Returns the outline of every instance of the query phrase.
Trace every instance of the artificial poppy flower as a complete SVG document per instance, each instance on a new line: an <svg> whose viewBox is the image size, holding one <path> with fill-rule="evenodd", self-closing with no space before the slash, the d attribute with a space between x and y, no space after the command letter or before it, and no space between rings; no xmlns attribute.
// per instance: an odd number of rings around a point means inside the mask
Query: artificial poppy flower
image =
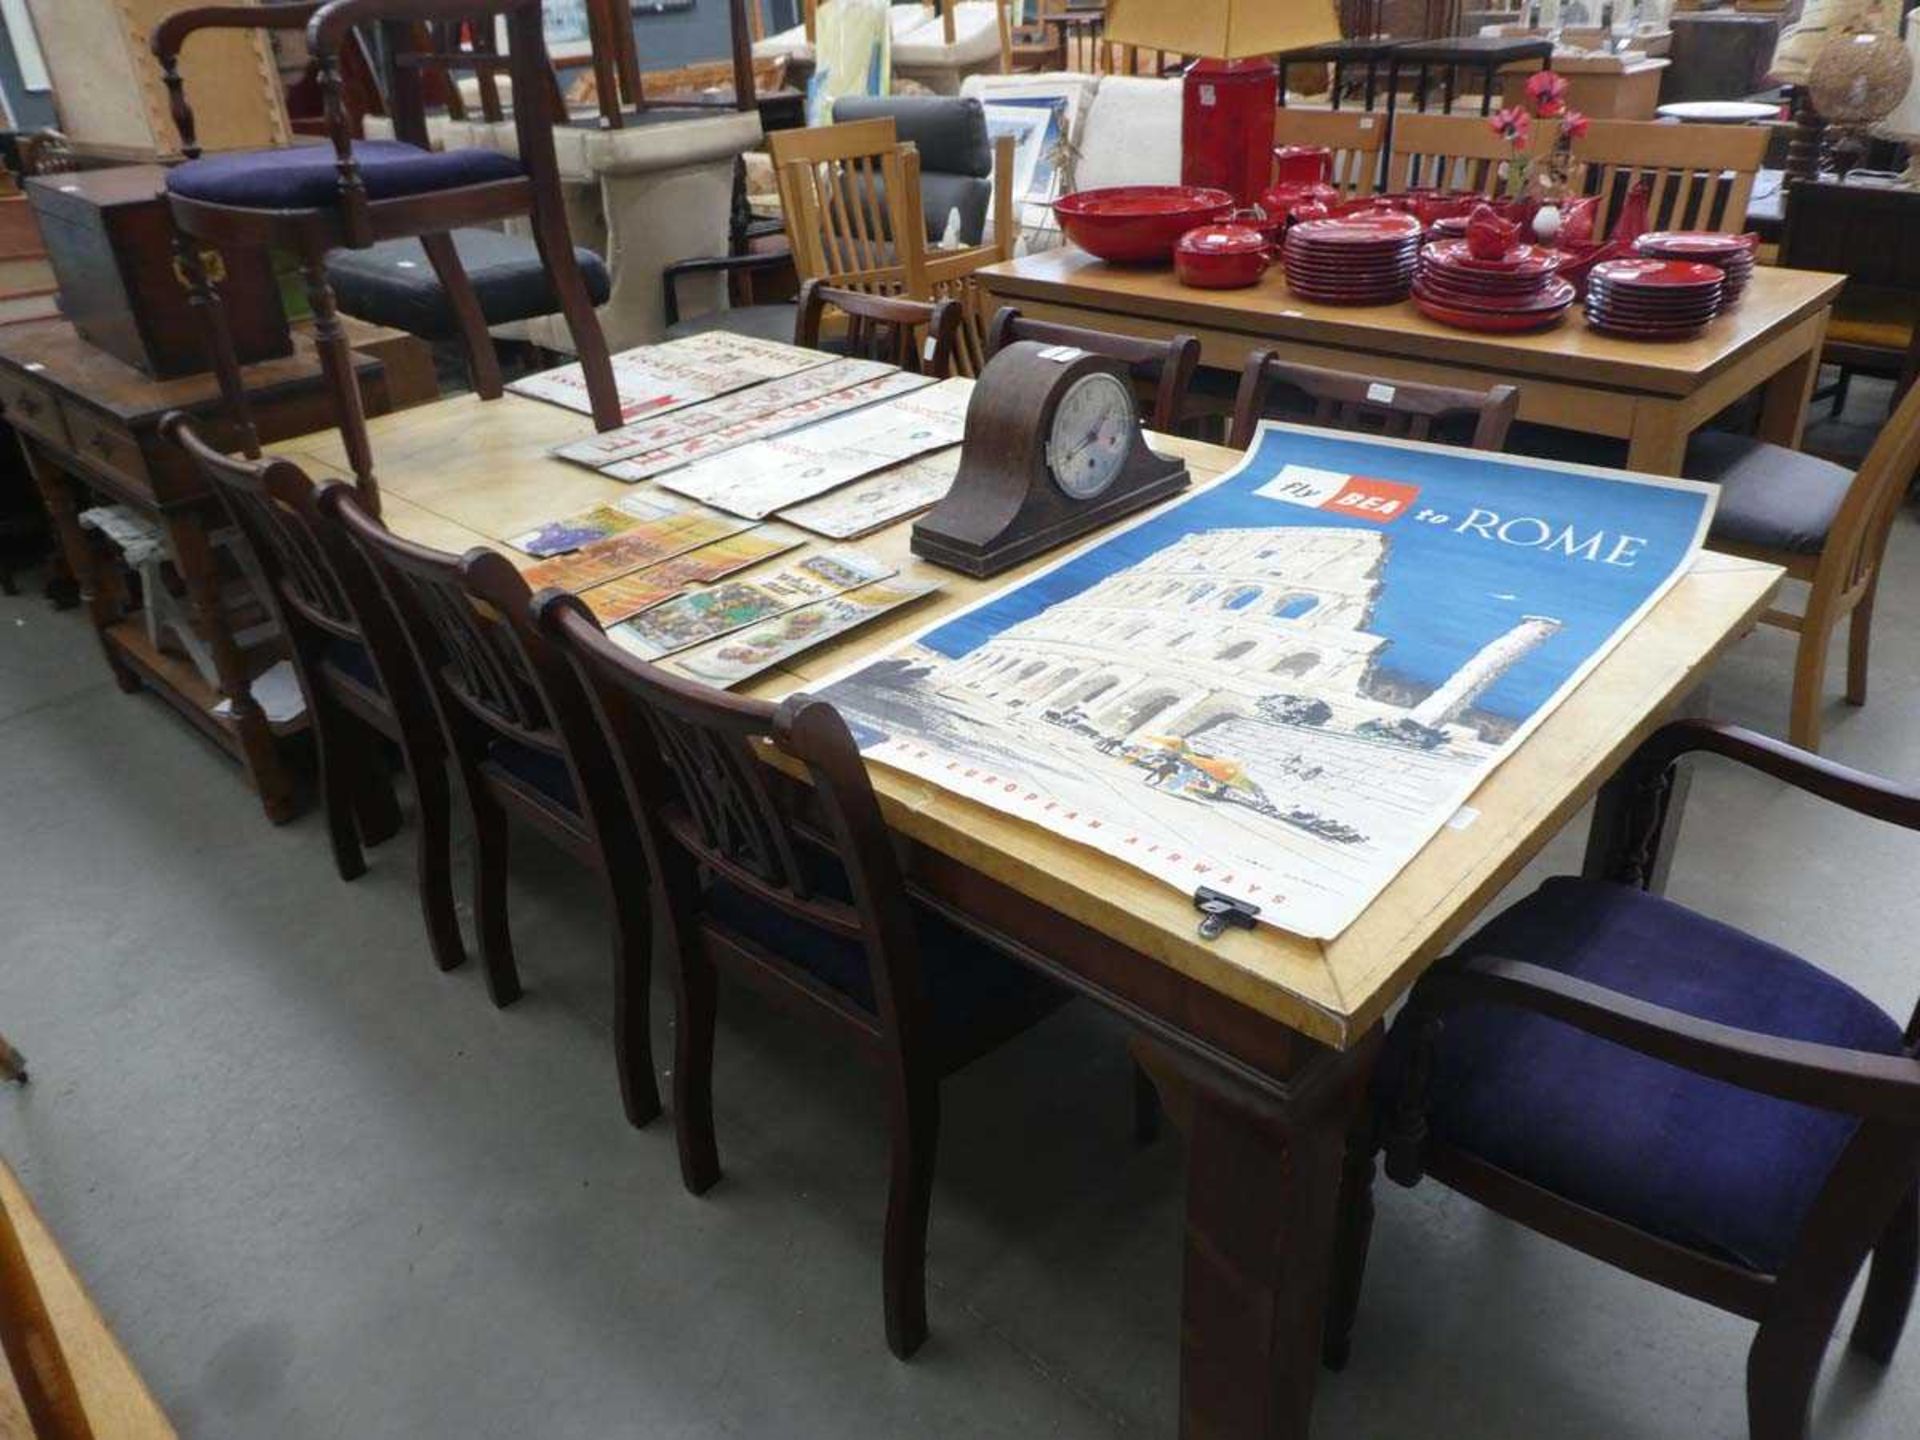
<svg viewBox="0 0 1920 1440"><path fill-rule="evenodd" d="M1496 135L1518 147L1525 147L1530 136L1531 117L1525 109L1511 105L1496 112L1488 118L1488 125Z"/></svg>
<svg viewBox="0 0 1920 1440"><path fill-rule="evenodd" d="M1569 83L1564 77L1550 70L1543 70L1530 77L1526 86L1526 95L1542 117L1551 117L1560 113L1564 109Z"/></svg>

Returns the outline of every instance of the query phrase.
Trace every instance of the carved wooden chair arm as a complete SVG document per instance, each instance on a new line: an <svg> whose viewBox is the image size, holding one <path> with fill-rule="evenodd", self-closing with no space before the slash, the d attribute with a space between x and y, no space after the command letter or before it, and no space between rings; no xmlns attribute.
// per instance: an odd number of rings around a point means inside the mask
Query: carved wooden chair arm
<svg viewBox="0 0 1920 1440"><path fill-rule="evenodd" d="M163 83L168 91L170 114L181 140L183 153L190 159L200 155L194 117L186 100L177 58L190 35L202 30L296 29L303 27L321 6L321 0L266 6L218 5L196 7L174 12L163 19L150 36L149 49L161 67Z"/></svg>
<svg viewBox="0 0 1920 1440"><path fill-rule="evenodd" d="M1911 1054L1888 1055L1772 1036L1706 1020L1531 963L1491 955L1447 959L1419 983L1399 1024L1424 1025L1465 1004L1503 1004L1538 1013L1677 1067L1774 1098L1904 1125L1920 1126L1920 1061Z"/></svg>
<svg viewBox="0 0 1920 1440"><path fill-rule="evenodd" d="M1621 767L1621 776L1631 784L1652 784L1682 756L1700 752L1713 753L1769 775L1799 789L1863 815L1913 830L1920 830L1920 789L1900 786L1879 777L1837 763L1762 734L1741 727L1699 719L1685 719L1669 723L1649 737Z"/></svg>

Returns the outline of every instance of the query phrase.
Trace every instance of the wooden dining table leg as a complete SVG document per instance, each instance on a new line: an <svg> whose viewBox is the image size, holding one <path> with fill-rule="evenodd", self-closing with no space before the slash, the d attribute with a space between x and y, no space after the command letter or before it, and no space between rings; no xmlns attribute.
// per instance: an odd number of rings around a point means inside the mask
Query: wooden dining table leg
<svg viewBox="0 0 1920 1440"><path fill-rule="evenodd" d="M1382 1029L1377 1026L1348 1051L1306 1046L1301 1067L1284 1083L1233 1074L1185 1051L1149 1039L1139 1051L1155 1073L1175 1073L1185 1090L1188 1160L1181 1346L1180 1435L1195 1440L1306 1440L1318 1376L1348 1138L1379 1051Z"/></svg>
<svg viewBox="0 0 1920 1440"><path fill-rule="evenodd" d="M1635 404L1626 468L1639 473L1678 477L1682 472L1687 444L1693 429L1677 402L1642 398Z"/></svg>
<svg viewBox="0 0 1920 1440"><path fill-rule="evenodd" d="M1771 377L1761 388L1761 401L1756 433L1761 440L1797 450L1802 440L1807 415L1818 374L1824 327L1817 327L1809 348Z"/></svg>

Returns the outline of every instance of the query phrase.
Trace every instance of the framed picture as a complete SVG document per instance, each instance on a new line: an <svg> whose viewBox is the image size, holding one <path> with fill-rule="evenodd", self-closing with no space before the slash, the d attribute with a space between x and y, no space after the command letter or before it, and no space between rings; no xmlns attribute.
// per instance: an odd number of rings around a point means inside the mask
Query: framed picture
<svg viewBox="0 0 1920 1440"><path fill-rule="evenodd" d="M1071 186L1072 144L1079 94L1078 90L1037 87L1033 93L1018 93L996 87L980 96L991 141L1009 134L1015 139L1013 193L1022 231L1015 248L1024 253L1051 248L1061 243L1061 235L1050 204Z"/></svg>

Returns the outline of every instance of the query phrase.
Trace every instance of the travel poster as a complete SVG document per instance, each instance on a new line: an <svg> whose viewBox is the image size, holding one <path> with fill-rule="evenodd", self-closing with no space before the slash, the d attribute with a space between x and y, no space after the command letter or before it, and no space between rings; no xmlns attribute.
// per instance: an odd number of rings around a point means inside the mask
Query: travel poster
<svg viewBox="0 0 1920 1440"><path fill-rule="evenodd" d="M1688 569L1711 520L1714 490L1704 484L1268 423L1237 469L1175 503L1091 542L1029 578L814 688L846 714L866 756L1116 856L1188 894L1204 885L1260 906L1258 919L1314 939L1338 935L1449 819L1482 781Z"/></svg>

